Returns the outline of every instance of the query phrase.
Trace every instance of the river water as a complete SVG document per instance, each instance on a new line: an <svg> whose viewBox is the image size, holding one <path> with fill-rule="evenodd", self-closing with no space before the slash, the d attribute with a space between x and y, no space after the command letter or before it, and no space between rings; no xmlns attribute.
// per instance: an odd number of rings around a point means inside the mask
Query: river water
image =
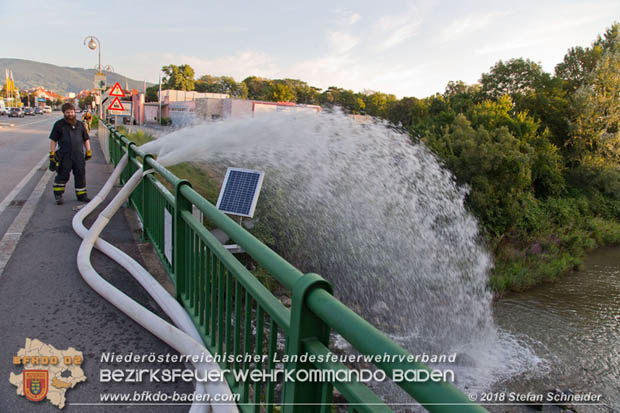
<svg viewBox="0 0 620 413"><path fill-rule="evenodd" d="M497 325L526 341L538 356L546 361L546 366L538 371L520 375L495 386L495 391L544 394L549 389L558 388L562 390L570 389L575 393L590 393L602 395L602 405L576 406L579 412L620 412L620 248L604 248L594 252L586 261L583 270L569 274L556 282L536 287L530 291L508 296L494 303L494 317Z"/></svg>

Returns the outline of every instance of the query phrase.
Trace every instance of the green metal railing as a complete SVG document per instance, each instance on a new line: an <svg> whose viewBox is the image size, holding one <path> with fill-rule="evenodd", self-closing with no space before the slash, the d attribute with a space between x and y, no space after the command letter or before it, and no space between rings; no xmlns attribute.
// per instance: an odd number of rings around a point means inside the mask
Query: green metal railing
<svg viewBox="0 0 620 413"><path fill-rule="evenodd" d="M234 359L221 362L220 367L237 371L260 369L269 372L275 370L274 355L313 355L319 360L286 362L285 370L300 370L347 371L350 367L328 359L330 332L339 333L359 354L409 356L408 352L347 307L332 295L331 285L317 274L303 274L193 190L189 182L178 178L105 121L100 120L109 131L109 150L111 161L116 165L125 152L129 153L129 162L120 179L123 183L138 169L153 169L157 173L147 175L130 199L143 223L145 237L151 241L174 284L176 295L193 319L209 350L215 354L233 355ZM244 412L332 412L332 404L351 412L388 412L392 409L364 383L356 381L311 382L270 380L264 382L236 381L231 373L226 378L233 392L240 395L239 409ZM397 385L431 412L485 412L482 407L473 403L451 383L430 381L421 382L401 381ZM291 309L285 306L214 237L192 213L195 207L212 223L222 230L291 294ZM392 379L396 370L429 369L424 364L388 361L373 363ZM236 358L248 354L267 356L262 361L253 361ZM334 386L345 401L331 401ZM166 217L171 223L172 232L165 224Z"/></svg>

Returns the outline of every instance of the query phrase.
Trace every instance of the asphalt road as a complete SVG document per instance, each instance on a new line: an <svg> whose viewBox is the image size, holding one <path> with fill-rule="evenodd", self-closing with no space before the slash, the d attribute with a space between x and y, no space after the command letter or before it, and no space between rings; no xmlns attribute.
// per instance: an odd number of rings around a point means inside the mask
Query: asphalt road
<svg viewBox="0 0 620 413"><path fill-rule="evenodd" d="M186 368L178 363L101 363L101 353L112 352L119 354L177 354L173 350L134 322L98 295L82 279L76 266L76 257L81 239L72 231L71 220L79 203L75 200L73 178L67 186L64 205L58 207L53 200L51 174L44 175L47 162L35 170L30 180L7 207L0 211L0 237L7 240L7 230L14 227L36 193L35 189L40 182L45 188L22 232L0 276L0 412L59 412L58 408L46 401L32 402L16 394L16 387L9 382L10 373L20 374L24 367L13 365L13 357L25 344L27 338L40 340L60 350L72 347L84 354L83 367L87 380L67 390L65 412L184 412L190 410L188 405L106 404L100 405L100 394L144 392L193 393L193 384L180 382L172 383L104 383L100 381L100 369L116 369ZM49 152L48 134L54 121L58 119L59 111L49 114L23 118L0 118L0 123L12 122L14 127L0 127L0 165L2 169L0 184L0 202ZM96 251L91 255L95 269L110 282L150 310L161 316L163 312L138 284L117 264ZM139 253L124 215L119 211L101 236L141 262ZM109 175L111 167L104 162L98 139L92 138L93 159L87 162L87 183L90 197L97 193ZM96 211L85 221L88 227L94 220Z"/></svg>
<svg viewBox="0 0 620 413"><path fill-rule="evenodd" d="M28 116L21 118L9 118L5 116L0 116L0 162L3 167L2 174L3 179L0 180L0 199L4 198L26 174L45 153L49 151L49 144L48 137L52 125L59 117L57 111L51 114ZM8 123L14 124L14 127L1 126Z"/></svg>

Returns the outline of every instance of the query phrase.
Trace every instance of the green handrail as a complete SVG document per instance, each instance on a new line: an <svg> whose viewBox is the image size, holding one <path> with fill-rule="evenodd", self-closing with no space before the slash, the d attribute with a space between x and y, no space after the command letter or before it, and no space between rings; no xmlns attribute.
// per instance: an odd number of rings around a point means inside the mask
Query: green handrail
<svg viewBox="0 0 620 413"><path fill-rule="evenodd" d="M177 177L106 122L101 120L110 133L109 150L112 162L116 165L124 152L129 152L131 161L126 172L132 172L137 168L152 169L175 190L173 195L154 175L147 176L130 199L143 221L145 236L152 241L174 284L177 297L185 307L197 326L208 348L216 354L224 353L238 355L267 353L267 364L258 363L253 367L274 369L273 357L278 350L278 336L285 338L284 353L288 356L307 353L319 356L328 354L330 331L338 332L362 355L410 356L408 352L333 296L328 282L316 274L304 274L240 226L193 190L190 183ZM331 412L332 387L336 387L349 404L349 411L371 412L391 411L388 405L365 384L354 381L353 382L315 383L284 382L281 391L282 412L310 411ZM398 385L430 412L486 412L484 408L474 403L451 383L434 381L416 382L398 381ZM291 308L287 308L192 215L192 208L196 208L215 225L222 230L285 288L292 293ZM232 390L240 394L239 408L243 411L275 411L275 382L269 381L265 387L261 383L237 382L230 374L227 378ZM379 361L374 364L392 378L396 370L430 370L422 363ZM289 362L286 369L308 369L337 370L348 369L341 363L316 361L312 362ZM164 209L173 217L172 247L165 244ZM250 361L221 361L222 367L247 370L251 367ZM171 247L174 253L171 259L168 253Z"/></svg>

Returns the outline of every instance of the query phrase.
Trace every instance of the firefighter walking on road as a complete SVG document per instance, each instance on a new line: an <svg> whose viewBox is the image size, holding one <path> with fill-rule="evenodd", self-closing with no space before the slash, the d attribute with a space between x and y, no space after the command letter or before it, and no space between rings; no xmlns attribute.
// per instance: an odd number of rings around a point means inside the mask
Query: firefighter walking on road
<svg viewBox="0 0 620 413"><path fill-rule="evenodd" d="M90 200L87 195L85 161L92 157L89 136L84 124L75 118L75 109L72 103L66 103L61 106L64 117L54 124L50 136L50 161L49 170L57 172L54 182L53 189L56 202L59 205L63 204L63 195L65 191L65 187L70 177L70 173L73 172L75 189L77 200L81 202L89 202Z"/></svg>
<svg viewBox="0 0 620 413"><path fill-rule="evenodd" d="M85 125L87 129L87 132L89 132L91 127L92 116L89 110L88 110L83 114L82 119L82 120Z"/></svg>

